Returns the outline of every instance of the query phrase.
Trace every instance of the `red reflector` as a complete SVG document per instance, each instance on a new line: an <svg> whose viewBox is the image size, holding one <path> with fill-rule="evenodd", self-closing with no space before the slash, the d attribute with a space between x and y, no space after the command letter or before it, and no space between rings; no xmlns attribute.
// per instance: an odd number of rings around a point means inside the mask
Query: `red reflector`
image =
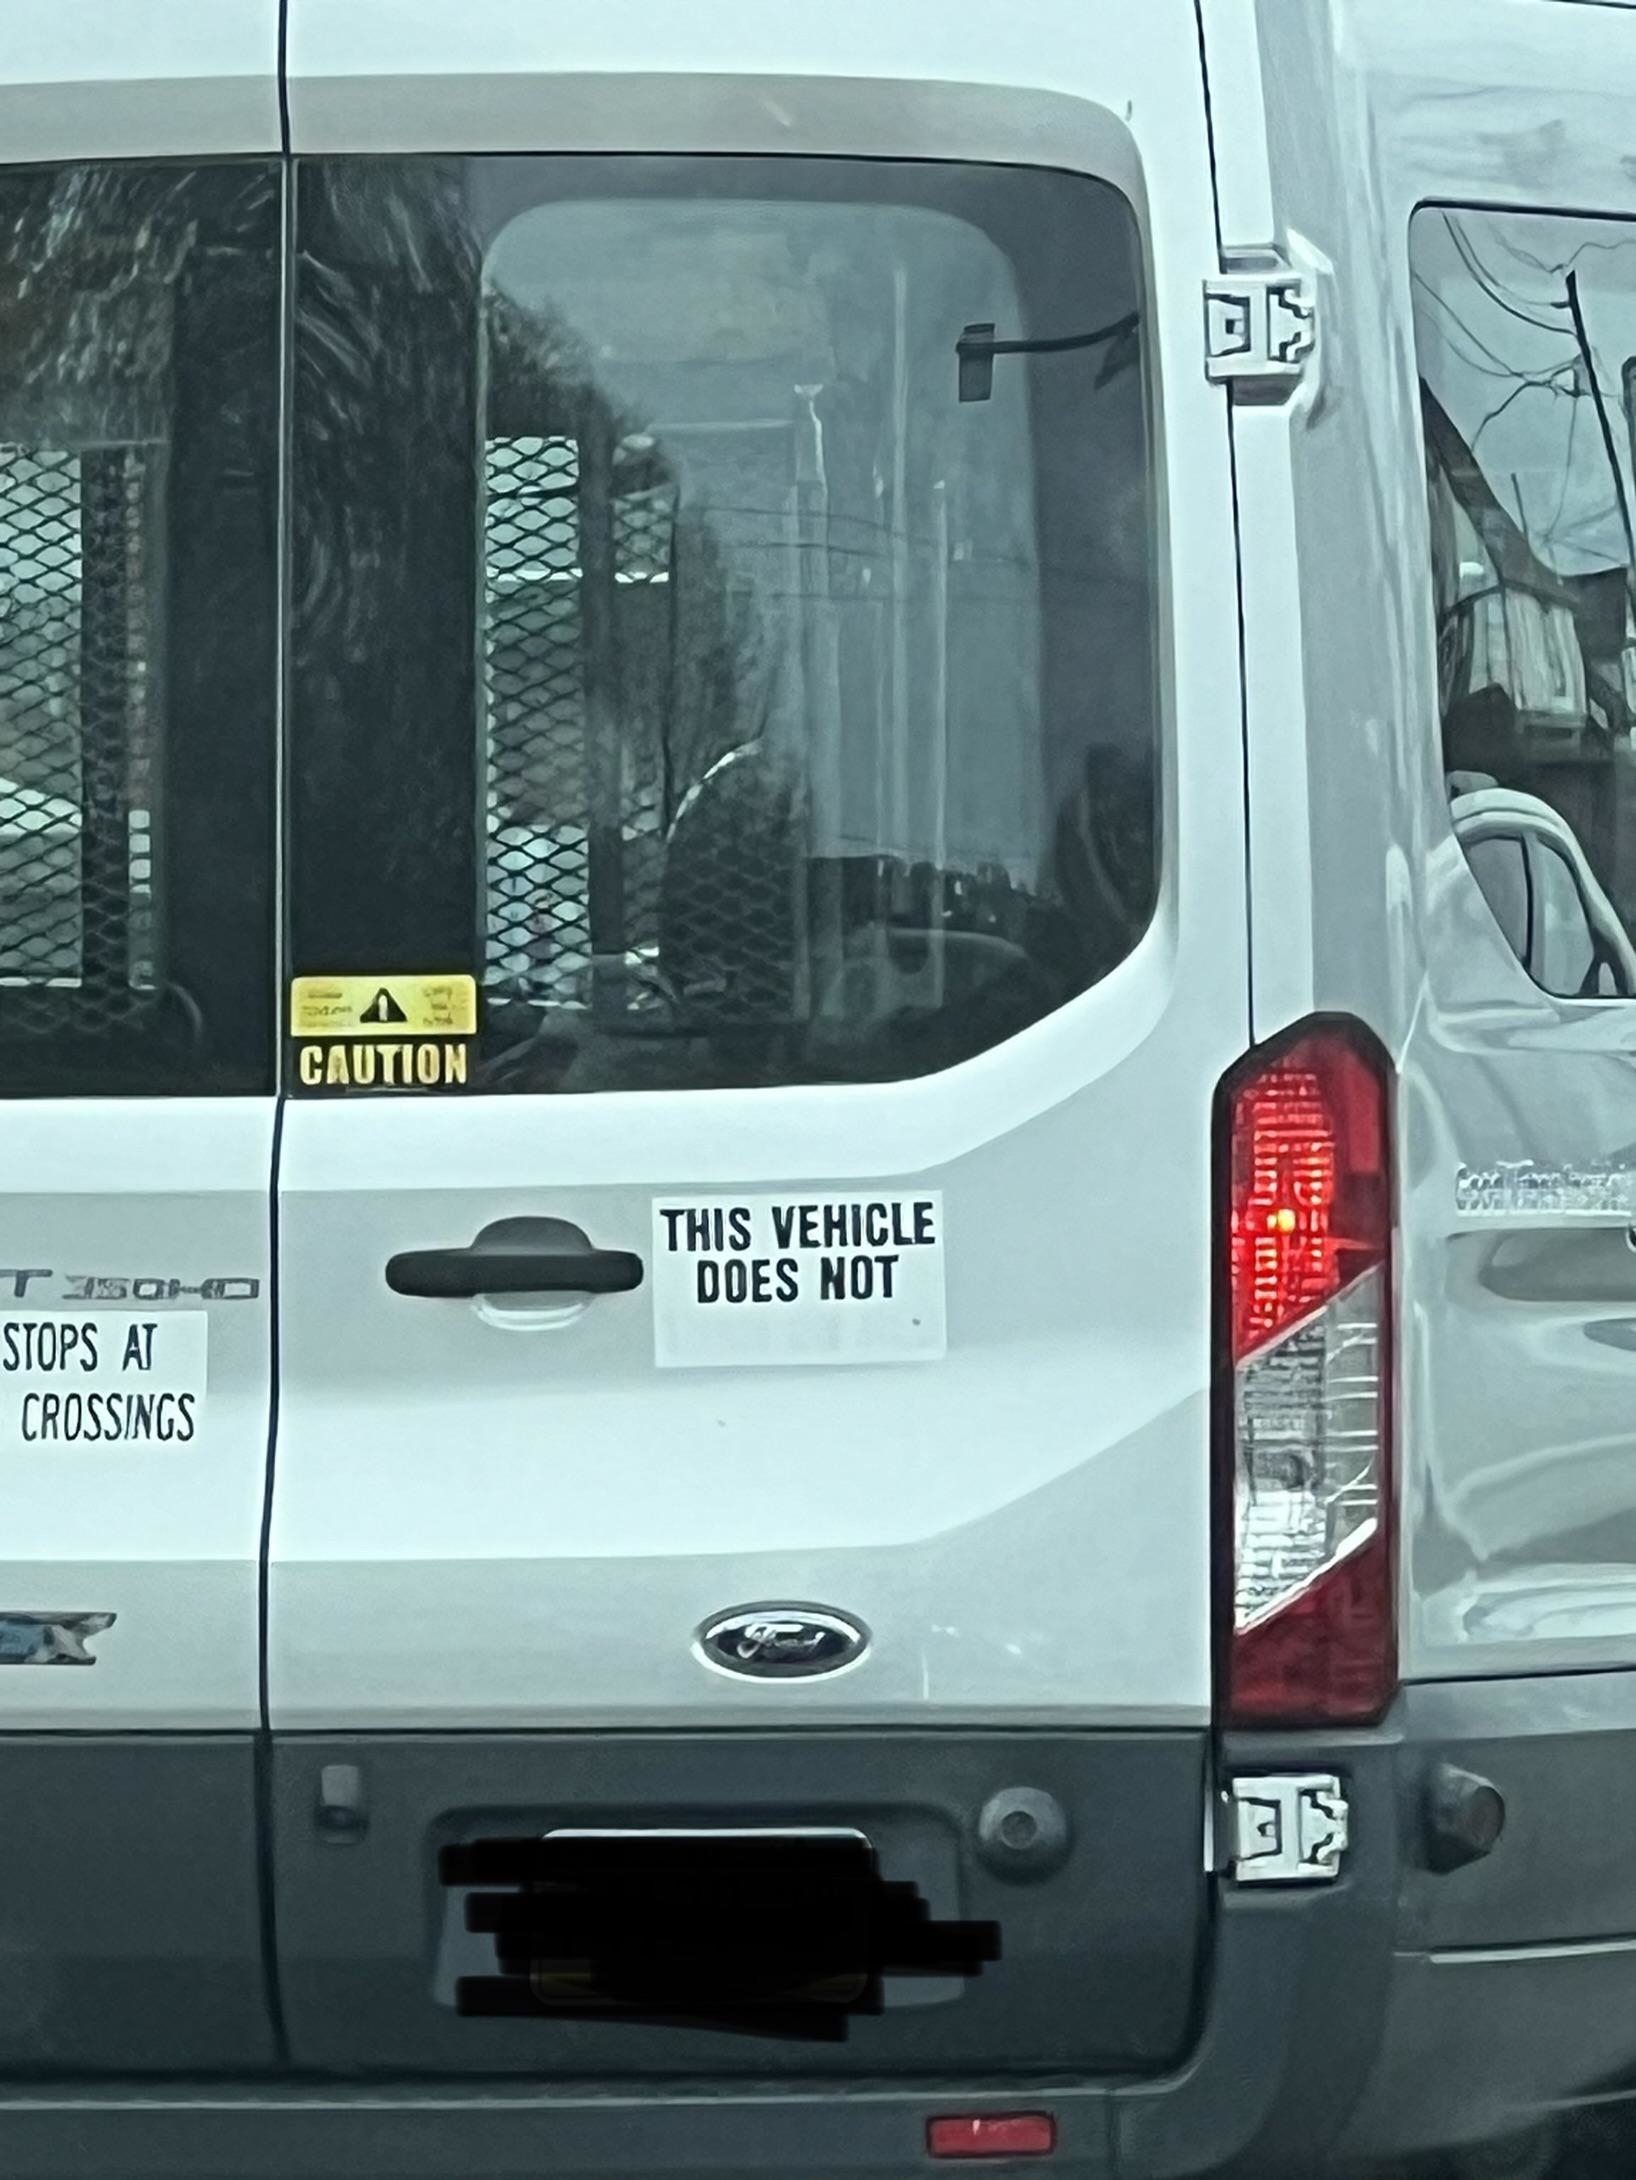
<svg viewBox="0 0 1636 2180"><path fill-rule="evenodd" d="M1053 2115L1037 2112L938 2117L928 2122L928 2146L931 2156L947 2158L993 2157L1048 2154L1055 2149L1056 2124Z"/></svg>

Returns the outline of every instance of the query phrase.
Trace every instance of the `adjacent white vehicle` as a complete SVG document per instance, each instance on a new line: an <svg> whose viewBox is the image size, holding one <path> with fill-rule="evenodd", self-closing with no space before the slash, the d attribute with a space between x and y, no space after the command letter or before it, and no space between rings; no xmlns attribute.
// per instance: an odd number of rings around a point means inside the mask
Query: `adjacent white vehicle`
<svg viewBox="0 0 1636 2180"><path fill-rule="evenodd" d="M1485 2142L1636 2071L1636 1898L1620 1823L1636 1749L1636 317L1636 15L1553 0L1033 0L543 8L515 0L221 0L157 10L10 0L0 67L0 1669L0 2169L21 2175L377 2173L872 2180L951 2156L1035 2157L1082 2175L1271 2174Z"/></svg>
<svg viewBox="0 0 1636 2180"><path fill-rule="evenodd" d="M1453 832L1500 928L1537 983L1564 998L1636 997L1636 953L1622 918L1599 883L1573 827L1543 799L1489 783L1451 796Z"/></svg>

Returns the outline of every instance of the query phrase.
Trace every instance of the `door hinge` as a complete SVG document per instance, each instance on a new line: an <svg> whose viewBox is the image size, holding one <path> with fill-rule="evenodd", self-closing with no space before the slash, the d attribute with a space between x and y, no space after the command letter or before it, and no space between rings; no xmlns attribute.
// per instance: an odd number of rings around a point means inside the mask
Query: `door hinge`
<svg viewBox="0 0 1636 2180"><path fill-rule="evenodd" d="M1312 281L1271 254L1248 258L1204 282L1206 378L1250 399L1280 399L1300 382L1316 344L1316 296Z"/></svg>
<svg viewBox="0 0 1636 2180"><path fill-rule="evenodd" d="M1336 1879L1349 1837L1349 1806L1340 1778L1331 1774L1289 1774L1235 1777L1230 1783L1231 1838L1230 1874L1240 1882L1319 1883Z"/></svg>

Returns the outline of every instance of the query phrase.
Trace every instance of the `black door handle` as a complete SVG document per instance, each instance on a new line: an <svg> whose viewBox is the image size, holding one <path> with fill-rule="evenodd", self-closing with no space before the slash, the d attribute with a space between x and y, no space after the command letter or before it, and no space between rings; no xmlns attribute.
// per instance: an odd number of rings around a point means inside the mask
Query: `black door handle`
<svg viewBox="0 0 1636 2180"><path fill-rule="evenodd" d="M471 1298L486 1294L553 1292L606 1294L630 1292L641 1284L644 1274L642 1260L632 1252L602 1249L525 1251L453 1247L408 1251L391 1256L384 1275L389 1289L402 1295L443 1299Z"/></svg>

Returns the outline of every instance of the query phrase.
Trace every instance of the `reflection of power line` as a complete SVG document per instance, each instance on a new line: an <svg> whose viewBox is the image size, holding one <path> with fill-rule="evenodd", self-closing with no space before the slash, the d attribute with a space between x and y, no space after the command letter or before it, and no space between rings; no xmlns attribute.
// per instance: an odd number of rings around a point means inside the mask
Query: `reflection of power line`
<svg viewBox="0 0 1636 2180"><path fill-rule="evenodd" d="M1484 416L1477 426L1468 443L1474 453L1484 431L1502 415L1522 394L1534 390L1547 391L1561 398L1576 399L1572 390L1561 387L1555 383L1563 371L1574 368L1571 360L1566 360L1543 377L1529 377L1521 379L1508 395Z"/></svg>
<svg viewBox="0 0 1636 2180"><path fill-rule="evenodd" d="M1563 542L1573 541L1583 533L1600 528L1618 515L1618 502L1611 498L1595 508L1578 515L1558 530L1557 535Z"/></svg>
<svg viewBox="0 0 1636 2180"><path fill-rule="evenodd" d="M1481 290L1500 309L1513 318L1544 332L1559 334L1564 330L1558 325L1537 319L1507 298L1492 274L1484 267L1450 215L1444 213L1444 223L1459 255Z"/></svg>
<svg viewBox="0 0 1636 2180"><path fill-rule="evenodd" d="M1626 576L1632 599L1636 605L1636 543L1624 477L1579 296L1577 273L1571 261L1566 273L1566 299L1561 305L1547 305L1567 311L1590 395L1595 407L1603 446L1614 488L1616 508L1626 544ZM1564 329L1519 307L1503 290L1452 217L1445 212L1443 218L1446 231L1463 265L1486 297L1505 314L1546 334L1560 334ZM1573 408L1557 510L1541 544L1547 544L1556 536L1571 474L1577 407ZM1469 442L1474 450L1483 431L1500 416L1526 388L1520 384L1484 418ZM1555 385L1559 371L1546 375L1551 392L1577 400L1576 390ZM1549 268L1500 238L1520 262L1533 262L1541 272ZM1466 336L1476 342L1477 336L1466 326ZM1585 244L1582 249L1617 246Z"/></svg>
<svg viewBox="0 0 1636 2180"><path fill-rule="evenodd" d="M903 545L928 565L935 563L938 538L933 531L896 526L890 519L842 512L829 515L822 549L833 560L875 565L883 563L893 545ZM755 517L766 526L758 531L736 528L717 534L725 549L742 557L760 553L775 557L789 551L781 507L700 499L694 510L707 526L718 516ZM957 563L963 567L991 566L1076 576L1104 571L1109 563L1104 557L1076 561L1059 555L986 549L973 541L968 554ZM844 530L861 531L870 543L844 543L838 533Z"/></svg>
<svg viewBox="0 0 1636 2180"><path fill-rule="evenodd" d="M1491 370L1462 354L1459 359L1467 368L1484 376L1512 379L1518 375L1516 364L1502 356L1482 340L1446 297L1421 275L1413 274L1412 280L1447 316L1467 340L1498 368ZM1565 341L1568 337L1567 329L1555 329Z"/></svg>
<svg viewBox="0 0 1636 2180"><path fill-rule="evenodd" d="M1561 486L1556 506L1547 528L1539 542L1539 550L1544 554L1556 537L1563 516L1572 475L1574 448L1579 410L1579 402L1577 396L1571 411L1567 443L1562 468Z"/></svg>
<svg viewBox="0 0 1636 2180"><path fill-rule="evenodd" d="M1496 238L1503 249L1516 260L1543 274L1553 282L1562 280L1568 271L1574 269L1583 256L1591 254L1615 254L1636 247L1636 236L1624 235L1618 240L1588 240L1580 244L1566 260L1549 262L1527 250L1507 234L1499 234ZM1598 224L1624 226L1626 222L1609 218Z"/></svg>
<svg viewBox="0 0 1636 2180"><path fill-rule="evenodd" d="M1627 594L1636 605L1636 537L1633 533L1630 509L1616 443L1598 379L1580 302L1577 271L1570 270L1566 278L1566 298L1590 387L1612 479L1627 550L1625 574Z"/></svg>

